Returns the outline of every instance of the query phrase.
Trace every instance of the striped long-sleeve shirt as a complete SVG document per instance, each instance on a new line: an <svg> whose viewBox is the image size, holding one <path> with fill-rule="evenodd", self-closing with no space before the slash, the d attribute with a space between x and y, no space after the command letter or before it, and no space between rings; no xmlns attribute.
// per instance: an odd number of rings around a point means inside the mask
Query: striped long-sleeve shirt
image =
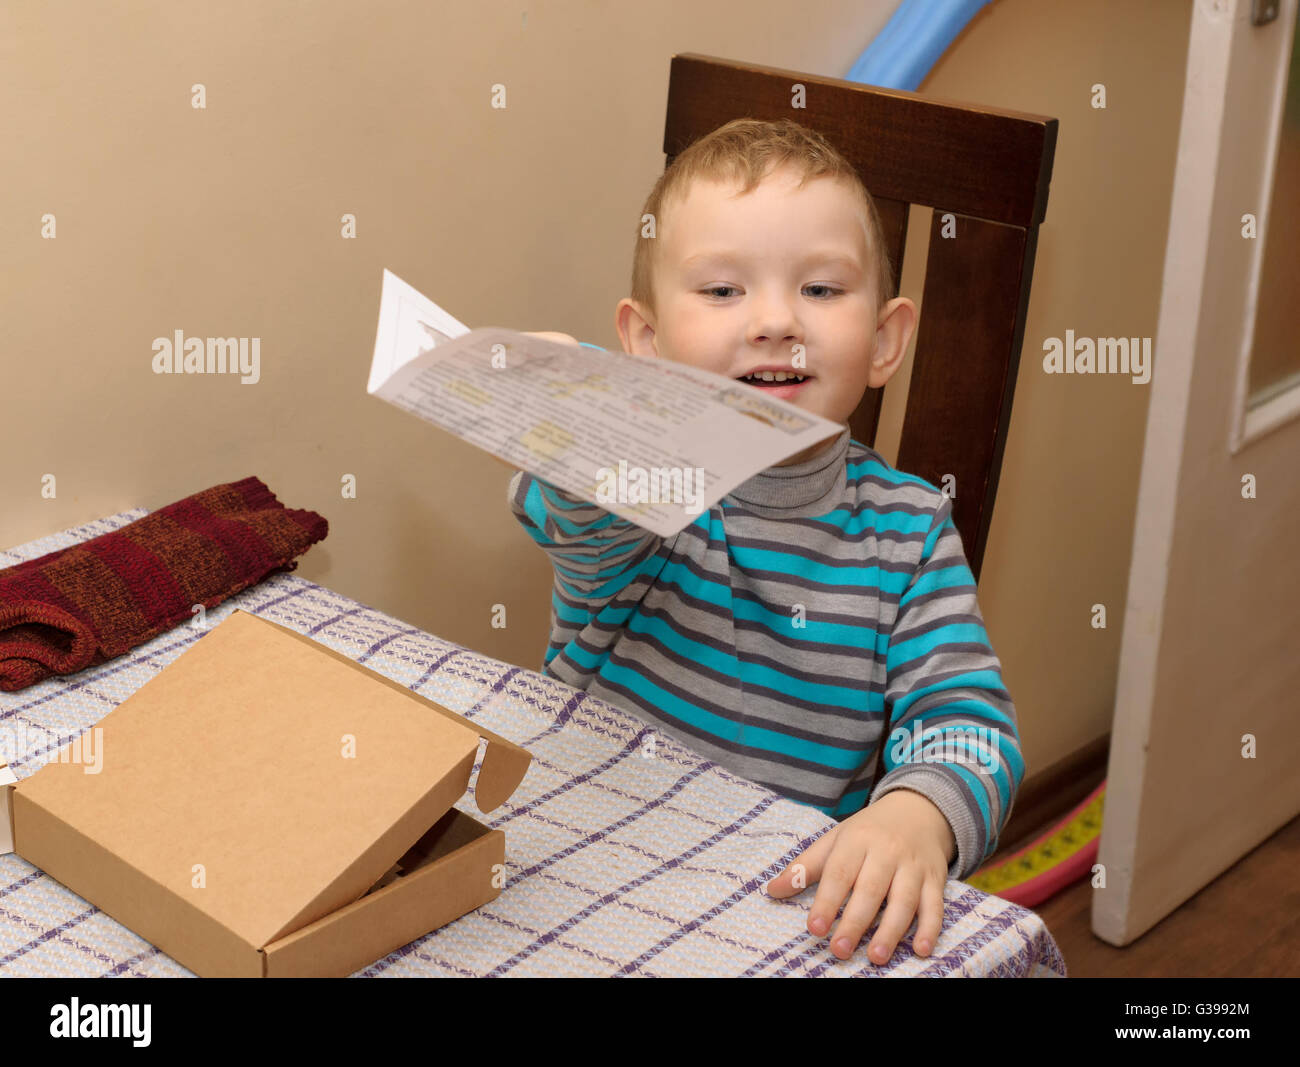
<svg viewBox="0 0 1300 1067"><path fill-rule="evenodd" d="M895 470L845 430L828 451L800 464L769 468L741 485L673 537L663 538L521 471L511 479L509 497L514 514L554 564L551 633L544 672L630 711L698 753L741 776L842 819L900 786L921 793L938 807L952 827L957 847L949 877L968 877L995 849L1024 773L1014 708L988 639L948 497L924 480ZM872 782L886 710L891 724L881 781Z"/></svg>

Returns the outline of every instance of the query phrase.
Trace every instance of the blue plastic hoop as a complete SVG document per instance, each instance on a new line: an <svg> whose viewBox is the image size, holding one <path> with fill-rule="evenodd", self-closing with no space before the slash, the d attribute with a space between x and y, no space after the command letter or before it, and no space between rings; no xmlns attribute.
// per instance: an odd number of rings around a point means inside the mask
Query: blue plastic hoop
<svg viewBox="0 0 1300 1067"><path fill-rule="evenodd" d="M991 0L903 0L889 21L850 69L846 80L887 88L915 91L942 54L965 27Z"/></svg>

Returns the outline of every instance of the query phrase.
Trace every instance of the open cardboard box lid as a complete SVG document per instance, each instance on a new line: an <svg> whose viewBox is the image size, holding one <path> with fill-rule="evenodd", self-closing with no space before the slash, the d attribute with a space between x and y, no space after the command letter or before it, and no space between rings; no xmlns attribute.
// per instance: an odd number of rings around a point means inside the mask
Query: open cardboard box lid
<svg viewBox="0 0 1300 1067"><path fill-rule="evenodd" d="M255 951L361 898L465 794L481 737L488 742L474 791L479 810L490 811L507 799L522 779L531 759L527 751L303 635L238 609L99 722L100 771L88 774L86 762L52 762L11 788L14 849L114 916L143 909L142 894L196 928L186 937L198 937L213 924ZM108 868L119 869L114 857L131 888L132 902L116 901ZM79 883L96 886L92 896Z"/></svg>

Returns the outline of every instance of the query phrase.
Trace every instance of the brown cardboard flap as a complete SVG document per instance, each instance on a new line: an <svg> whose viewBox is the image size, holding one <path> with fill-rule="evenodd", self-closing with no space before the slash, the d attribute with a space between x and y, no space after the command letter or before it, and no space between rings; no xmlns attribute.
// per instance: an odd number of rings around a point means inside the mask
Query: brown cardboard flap
<svg viewBox="0 0 1300 1067"><path fill-rule="evenodd" d="M308 642L325 654L342 661L354 669L364 672L375 680L417 701L428 709L447 717L477 732L479 736L488 742L475 787L475 801L480 811L486 813L495 809L513 793L523 779L531 760L530 753L513 742L458 715L372 669L360 664L346 656L282 625L257 617L261 623L272 626L300 641ZM235 614L247 614L236 608Z"/></svg>
<svg viewBox="0 0 1300 1067"><path fill-rule="evenodd" d="M14 787L32 804L109 850L143 877L138 884L105 885L104 893L165 893L184 900L257 949L360 898L464 794L484 731L383 676L285 627L237 610L101 720L101 773L87 774L79 764L51 762ZM527 770L527 752L490 734L483 803L499 804ZM117 901L93 900L112 915Z"/></svg>
<svg viewBox="0 0 1300 1067"><path fill-rule="evenodd" d="M480 736L489 737L475 787L475 801L480 811L488 812L496 808L512 795L524 777L531 761L531 755L519 746L502 738L488 735L487 731L479 729Z"/></svg>

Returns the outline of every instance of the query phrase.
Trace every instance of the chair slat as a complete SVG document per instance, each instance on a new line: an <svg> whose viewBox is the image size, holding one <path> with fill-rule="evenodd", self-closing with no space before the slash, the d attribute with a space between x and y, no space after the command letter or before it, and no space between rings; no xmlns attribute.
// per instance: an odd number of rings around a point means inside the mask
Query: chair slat
<svg viewBox="0 0 1300 1067"><path fill-rule="evenodd" d="M1012 225L1036 226L1045 215L1058 121L1044 116L943 101L913 93L882 89L858 83L694 54L681 54L672 58L663 148L673 156L693 141L733 119L743 117L770 119L791 118L820 131L855 165L873 196L929 206ZM794 84L805 85L805 108L792 107Z"/></svg>
<svg viewBox="0 0 1300 1067"><path fill-rule="evenodd" d="M953 517L974 576L978 579L993 507L1018 368L1037 232L957 216L954 237L943 237L944 213L936 209L932 219L924 291L913 366L896 468L919 476L942 489L946 475L954 477Z"/></svg>
<svg viewBox="0 0 1300 1067"><path fill-rule="evenodd" d="M880 219L884 241L893 270L892 296L897 296L901 275L909 212L909 204L901 201L878 198L873 195ZM874 447L884 393L884 389L868 389L858 406L848 420L852 438Z"/></svg>

